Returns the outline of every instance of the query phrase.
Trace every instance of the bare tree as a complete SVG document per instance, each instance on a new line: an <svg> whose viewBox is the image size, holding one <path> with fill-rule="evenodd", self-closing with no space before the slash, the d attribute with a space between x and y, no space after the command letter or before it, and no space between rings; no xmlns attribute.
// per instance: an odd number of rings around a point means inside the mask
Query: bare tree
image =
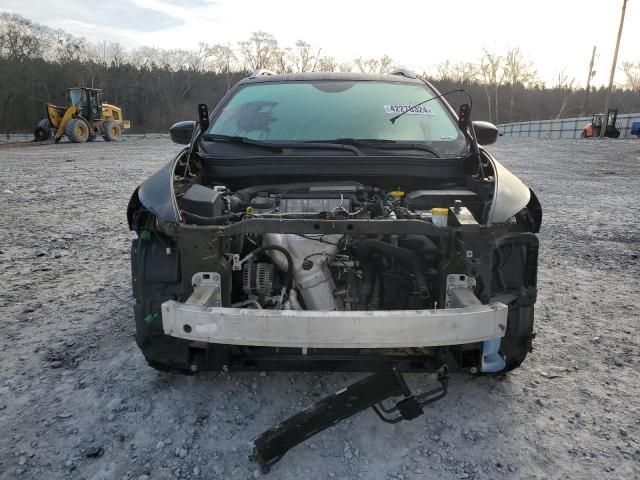
<svg viewBox="0 0 640 480"><path fill-rule="evenodd" d="M205 42L199 42L197 50L191 50L185 51L185 63L188 69L195 72L202 72L209 71L212 67L212 52L210 47Z"/></svg>
<svg viewBox="0 0 640 480"><path fill-rule="evenodd" d="M558 72L554 88L558 90L560 94L562 99L561 104L555 119L559 119L565 111L568 101L573 94L575 90L574 86L575 84L575 77L569 78L568 74L563 70Z"/></svg>
<svg viewBox="0 0 640 480"><path fill-rule="evenodd" d="M375 58L365 59L361 57L357 57L353 62L360 72L365 73L374 73L378 68L378 62Z"/></svg>
<svg viewBox="0 0 640 480"><path fill-rule="evenodd" d="M288 73L292 73L294 71L294 67L291 61L291 48L282 48L278 47L273 50L272 55L271 68L275 70L276 73L284 74Z"/></svg>
<svg viewBox="0 0 640 480"><path fill-rule="evenodd" d="M161 68L174 72L185 69L185 50L180 49L176 49L166 50L163 49L158 51L158 61Z"/></svg>
<svg viewBox="0 0 640 480"><path fill-rule="evenodd" d="M454 74L454 80L458 83L469 83L475 81L478 75L477 67L474 63L470 62L457 62L454 66L453 70Z"/></svg>
<svg viewBox="0 0 640 480"><path fill-rule="evenodd" d="M131 52L130 57L132 64L141 69L145 69L150 70L157 66L160 62L159 61L160 56L157 48L149 47L141 47L136 49Z"/></svg>
<svg viewBox="0 0 640 480"><path fill-rule="evenodd" d="M238 60L234 50L228 45L213 45L210 49L213 71L217 73L225 76L228 91L231 87L232 77L232 72L239 70Z"/></svg>
<svg viewBox="0 0 640 480"><path fill-rule="evenodd" d="M212 60L211 64L214 72L219 73L228 73L238 69L239 68L237 56L232 48L228 45L213 45L210 49L210 53Z"/></svg>
<svg viewBox="0 0 640 480"><path fill-rule="evenodd" d="M525 59L519 48L516 47L508 50L505 56L503 69L504 73L504 77L510 88L509 121L513 121L513 112L515 104L515 93L517 88L526 86L535 79L536 73L531 61Z"/></svg>
<svg viewBox="0 0 640 480"><path fill-rule="evenodd" d="M243 59L244 67L250 70L254 70L262 68L272 68L274 63L274 54L278 48L277 40L269 33L259 31L253 33L250 39L239 43L240 53Z"/></svg>
<svg viewBox="0 0 640 480"><path fill-rule="evenodd" d="M319 52L314 53L312 46L308 43L302 40L297 40L295 46L290 52L290 58L294 71L303 72L312 71L317 63Z"/></svg>
<svg viewBox="0 0 640 480"><path fill-rule="evenodd" d="M394 62L392 58L387 55L385 55L379 59L379 68L378 73L382 74L389 73L394 67Z"/></svg>
<svg viewBox="0 0 640 480"><path fill-rule="evenodd" d="M392 69L393 65L393 60L388 55L384 55L379 58L365 58L359 57L354 60L354 63L359 70L363 73L376 74L381 74L388 73Z"/></svg>
<svg viewBox="0 0 640 480"><path fill-rule="evenodd" d="M30 58L42 57L51 40L49 29L41 25L36 24L29 20L19 15L3 13L0 16L0 55L11 60L16 60L21 61Z"/></svg>
<svg viewBox="0 0 640 480"><path fill-rule="evenodd" d="M552 88L563 90L572 90L576 80L574 76L570 78L568 74L565 70L562 70L557 73L555 83Z"/></svg>
<svg viewBox="0 0 640 480"><path fill-rule="evenodd" d="M88 49L87 44L84 38L77 38L61 30L57 30L55 34L54 60L60 63L67 64L79 60L88 56Z"/></svg>
<svg viewBox="0 0 640 480"><path fill-rule="evenodd" d="M501 56L490 52L484 48L478 70L482 85L483 84L487 98L489 113L489 120L497 124L499 121L499 111L498 90L504 79L503 66L503 60ZM492 103L492 93L493 95L493 106Z"/></svg>
<svg viewBox="0 0 640 480"><path fill-rule="evenodd" d="M450 81L453 77L453 65L451 61L446 60L436 65L436 74L435 79L441 81Z"/></svg>
<svg viewBox="0 0 640 480"><path fill-rule="evenodd" d="M334 72L338 70L338 64L334 57L327 56L323 56L318 59L316 69L322 72Z"/></svg>
<svg viewBox="0 0 640 480"><path fill-rule="evenodd" d="M107 47L106 56L107 63L117 68L123 66L127 61L127 53L119 42L110 42Z"/></svg>
<svg viewBox="0 0 640 480"><path fill-rule="evenodd" d="M624 61L621 68L625 76L625 80L624 87L630 90L636 92L640 97L640 61L635 63Z"/></svg>
<svg viewBox="0 0 640 480"><path fill-rule="evenodd" d="M436 79L442 81L452 81L458 83L466 83L474 81L478 74L478 68L474 63L468 62L453 62L446 60L436 65Z"/></svg>

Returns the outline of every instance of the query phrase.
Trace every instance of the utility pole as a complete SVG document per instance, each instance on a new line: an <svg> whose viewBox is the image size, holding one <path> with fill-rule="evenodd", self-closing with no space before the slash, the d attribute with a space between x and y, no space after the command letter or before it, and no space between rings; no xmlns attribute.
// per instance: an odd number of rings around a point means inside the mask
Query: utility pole
<svg viewBox="0 0 640 480"><path fill-rule="evenodd" d="M610 76L609 83L606 94L605 101L603 124L601 128L600 135L601 139L605 136L607 123L608 123L608 113L611 90L612 92L614 78L620 42L624 23L627 0L623 0L623 3L619 28L616 43Z"/></svg>
<svg viewBox="0 0 640 480"><path fill-rule="evenodd" d="M590 94L591 80L595 72L593 71L596 49L595 45L593 48L591 60L589 66L589 72L586 87L583 103L580 116L585 116L587 113L589 96Z"/></svg>

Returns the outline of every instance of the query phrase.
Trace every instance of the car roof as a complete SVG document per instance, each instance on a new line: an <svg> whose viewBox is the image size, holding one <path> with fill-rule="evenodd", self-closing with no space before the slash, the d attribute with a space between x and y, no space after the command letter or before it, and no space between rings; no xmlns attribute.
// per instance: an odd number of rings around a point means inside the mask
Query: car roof
<svg viewBox="0 0 640 480"><path fill-rule="evenodd" d="M240 84L256 83L279 82L312 81L377 81L421 84L425 84L421 79L409 77L401 74L372 74L348 72L308 72L306 73L276 74L269 73L255 74L240 81Z"/></svg>

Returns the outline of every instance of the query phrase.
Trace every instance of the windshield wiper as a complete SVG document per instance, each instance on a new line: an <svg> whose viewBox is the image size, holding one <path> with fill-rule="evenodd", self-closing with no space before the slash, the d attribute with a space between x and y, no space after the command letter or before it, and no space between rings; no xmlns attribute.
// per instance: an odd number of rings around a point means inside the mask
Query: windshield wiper
<svg viewBox="0 0 640 480"><path fill-rule="evenodd" d="M340 138L331 141L337 143L350 145L367 147L390 150L419 150L428 152L437 158L441 158L440 154L432 148L422 143L402 142L389 139L376 139L354 138Z"/></svg>
<svg viewBox="0 0 640 480"><path fill-rule="evenodd" d="M272 143L255 140L251 139L247 137L239 136L224 135L220 134L204 134L203 139L208 141L233 143L249 145L264 148L275 150L282 150L283 146L279 144Z"/></svg>
<svg viewBox="0 0 640 480"><path fill-rule="evenodd" d="M216 134L205 134L202 139L217 142L225 142L249 145L279 151L281 151L286 148L293 149L319 149L342 150L349 151L359 156L363 156L362 152L353 145L346 145L335 142L323 143L325 142L300 142L294 141L286 142L268 142L251 139L247 137Z"/></svg>

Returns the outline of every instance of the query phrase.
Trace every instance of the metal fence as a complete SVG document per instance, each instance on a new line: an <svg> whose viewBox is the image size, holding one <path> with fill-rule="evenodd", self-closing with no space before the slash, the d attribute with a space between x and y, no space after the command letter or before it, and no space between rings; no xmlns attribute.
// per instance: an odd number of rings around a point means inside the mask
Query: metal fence
<svg viewBox="0 0 640 480"><path fill-rule="evenodd" d="M580 137L585 125L591 121L591 117L580 117L576 118L568 118L553 120L547 120L501 124L498 127L500 134L506 137L525 137L548 138L564 138L568 139ZM629 114L619 114L617 118L616 125L620 130L620 138L631 138L630 130L633 122L640 122L640 113L631 113Z"/></svg>

